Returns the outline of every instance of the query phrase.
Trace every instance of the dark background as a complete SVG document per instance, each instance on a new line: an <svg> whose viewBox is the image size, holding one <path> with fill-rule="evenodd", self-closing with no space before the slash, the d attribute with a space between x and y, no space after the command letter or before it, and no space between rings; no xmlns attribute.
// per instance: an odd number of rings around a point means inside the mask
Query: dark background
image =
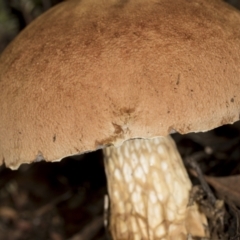
<svg viewBox="0 0 240 240"><path fill-rule="evenodd" d="M57 163L48 163L42 162L29 165L22 165L18 171L12 171L1 165L0 170L0 240L78 240L103 240L108 239L103 224L103 200L106 193L106 184L101 151L83 155L77 159L69 158ZM240 122L233 125L224 126L208 133L190 134L183 136L177 134L173 136L184 159L197 153L203 153L203 157L197 160L205 176L223 177L229 186L229 176L240 176L239 162L240 158ZM38 16L62 0L0 0L0 54L10 41L27 25ZM235 236L240 232L237 226L231 231L227 225L235 226L236 218L226 224L225 229L230 235ZM240 0L227 1L240 9ZM238 211L240 196L232 205ZM240 186L240 181L236 179L236 186ZM215 194L219 195L218 189L213 189ZM192 177L194 184L199 182ZM238 190L240 195L240 189L235 189L235 194ZM227 194L231 196L231 191Z"/></svg>

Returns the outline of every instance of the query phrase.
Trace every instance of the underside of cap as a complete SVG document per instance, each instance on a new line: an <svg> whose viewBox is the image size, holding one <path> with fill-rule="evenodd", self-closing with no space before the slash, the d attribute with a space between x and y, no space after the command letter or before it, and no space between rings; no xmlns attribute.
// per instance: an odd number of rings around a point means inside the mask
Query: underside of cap
<svg viewBox="0 0 240 240"><path fill-rule="evenodd" d="M71 155L94 150L110 144L117 145L130 138L150 138L156 136L166 135L173 130L183 133L203 131L239 120L240 106L240 12L220 0L177 0L131 0L127 1L113 0L87 0L77 1L73 0L61 3L41 16L31 24L14 40L0 57L0 164L4 162L11 168L16 168L22 163L43 159L53 161Z"/></svg>

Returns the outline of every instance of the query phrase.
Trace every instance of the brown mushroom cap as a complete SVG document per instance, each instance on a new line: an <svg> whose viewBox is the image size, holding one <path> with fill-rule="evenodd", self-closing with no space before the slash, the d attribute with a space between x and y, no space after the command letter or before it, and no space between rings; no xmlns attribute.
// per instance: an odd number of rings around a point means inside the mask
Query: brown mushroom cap
<svg viewBox="0 0 240 240"><path fill-rule="evenodd" d="M240 107L240 13L220 0L177 0L132 0L126 1L110 0L102 1L88 0L76 1L65 1L41 16L24 30L10 45L0 57L0 162L12 168L16 168L22 163L38 160L40 156L49 161L57 160L66 156L93 150L108 144L120 144L126 139L140 137L149 138L156 136L167 135L172 129L182 133L205 131L227 123L233 123L239 119Z"/></svg>

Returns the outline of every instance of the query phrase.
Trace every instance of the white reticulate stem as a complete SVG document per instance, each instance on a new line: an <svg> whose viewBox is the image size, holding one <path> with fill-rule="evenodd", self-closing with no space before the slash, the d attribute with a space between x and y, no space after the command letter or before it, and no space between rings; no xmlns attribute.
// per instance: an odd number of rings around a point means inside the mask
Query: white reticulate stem
<svg viewBox="0 0 240 240"><path fill-rule="evenodd" d="M143 139L135 139L126 141L119 147L109 147L104 150L106 175L108 180L108 189L110 200L110 214L109 225L112 236L114 240L152 240L159 239L174 240L187 239L191 236L195 236L202 237L206 236L205 230L207 225L205 216L199 210L196 204L188 206L191 187L191 183L187 174L181 158L173 141L170 136L166 137L159 137L147 140Z"/></svg>

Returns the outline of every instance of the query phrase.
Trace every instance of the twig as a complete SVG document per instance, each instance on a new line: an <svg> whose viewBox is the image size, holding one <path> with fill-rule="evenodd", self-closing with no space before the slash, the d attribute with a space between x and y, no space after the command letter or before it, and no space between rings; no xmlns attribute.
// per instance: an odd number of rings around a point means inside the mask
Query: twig
<svg viewBox="0 0 240 240"><path fill-rule="evenodd" d="M67 192L59 196L54 199L49 203L48 203L45 205L41 207L35 211L35 215L39 217L40 216L44 215L47 212L54 206L63 201L65 201L71 197L72 195L71 191L67 191Z"/></svg>
<svg viewBox="0 0 240 240"><path fill-rule="evenodd" d="M103 226L103 216L98 216L86 226L78 233L76 234L72 237L67 240L90 240L94 238L94 237L99 231Z"/></svg>
<svg viewBox="0 0 240 240"><path fill-rule="evenodd" d="M186 157L186 162L196 171L197 175L198 178L204 191L206 192L209 199L209 200L214 207L216 200L216 199L213 193L205 179L201 170L198 164L197 165L197 160L202 158L202 157L206 154L202 152L198 152L191 156L187 158Z"/></svg>

